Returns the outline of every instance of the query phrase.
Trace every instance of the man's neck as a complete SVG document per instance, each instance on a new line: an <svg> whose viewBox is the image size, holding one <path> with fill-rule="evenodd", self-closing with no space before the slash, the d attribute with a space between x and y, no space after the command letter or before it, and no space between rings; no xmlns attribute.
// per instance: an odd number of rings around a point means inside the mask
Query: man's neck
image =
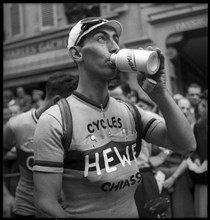
<svg viewBox="0 0 210 220"><path fill-rule="evenodd" d="M43 112L47 109L48 109L48 105L47 107L46 103L43 103L39 108L35 110L35 113L38 119L39 119L39 118Z"/></svg>
<svg viewBox="0 0 210 220"><path fill-rule="evenodd" d="M108 94L108 87L106 83L89 83L84 85L80 81L78 87L76 91L78 92L89 99L94 101L95 102L99 104L103 104L106 99L106 98Z"/></svg>

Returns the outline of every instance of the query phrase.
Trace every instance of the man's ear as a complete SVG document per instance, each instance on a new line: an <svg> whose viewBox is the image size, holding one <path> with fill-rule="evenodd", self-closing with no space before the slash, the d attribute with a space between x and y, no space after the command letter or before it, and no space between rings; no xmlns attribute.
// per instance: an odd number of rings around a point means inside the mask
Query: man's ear
<svg viewBox="0 0 210 220"><path fill-rule="evenodd" d="M61 98L61 96L59 95L55 95L53 98L53 104L56 104Z"/></svg>
<svg viewBox="0 0 210 220"><path fill-rule="evenodd" d="M81 49L79 46L74 46L70 48L69 51L72 56L73 59L77 62L81 62L83 58L82 56Z"/></svg>

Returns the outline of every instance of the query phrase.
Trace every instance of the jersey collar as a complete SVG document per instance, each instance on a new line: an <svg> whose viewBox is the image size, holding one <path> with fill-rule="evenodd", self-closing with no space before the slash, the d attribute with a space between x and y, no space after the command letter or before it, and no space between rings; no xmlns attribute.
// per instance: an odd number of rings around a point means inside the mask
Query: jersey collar
<svg viewBox="0 0 210 220"><path fill-rule="evenodd" d="M104 103L100 104L96 103L95 101L91 100L85 96L80 93L76 91L74 91L73 94L78 98L82 100L82 101L94 106L100 109L101 109L101 104L103 107L104 110L107 106L109 101L109 95L107 95L104 101Z"/></svg>
<svg viewBox="0 0 210 220"><path fill-rule="evenodd" d="M32 117L34 120L36 124L38 122L38 118L36 114L36 109L33 109L32 112Z"/></svg>

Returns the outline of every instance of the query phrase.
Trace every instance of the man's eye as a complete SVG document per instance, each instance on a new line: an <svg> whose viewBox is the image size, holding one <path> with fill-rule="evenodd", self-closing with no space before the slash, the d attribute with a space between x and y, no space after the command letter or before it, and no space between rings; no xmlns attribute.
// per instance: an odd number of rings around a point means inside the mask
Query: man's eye
<svg viewBox="0 0 210 220"><path fill-rule="evenodd" d="M103 36L99 36L98 39L99 42L104 43L105 41L105 37Z"/></svg>

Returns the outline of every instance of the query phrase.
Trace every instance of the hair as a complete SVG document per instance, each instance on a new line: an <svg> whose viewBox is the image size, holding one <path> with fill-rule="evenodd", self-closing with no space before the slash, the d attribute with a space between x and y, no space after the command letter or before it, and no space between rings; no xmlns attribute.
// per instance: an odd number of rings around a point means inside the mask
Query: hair
<svg viewBox="0 0 210 220"><path fill-rule="evenodd" d="M124 95L127 96L131 91L131 89L128 83L121 80L117 78L113 78L115 79L109 81L108 88L109 90L113 90L118 87L120 87L122 90Z"/></svg>
<svg viewBox="0 0 210 220"><path fill-rule="evenodd" d="M191 88L200 88L200 89L202 93L202 89L201 85L200 85L196 83L192 83L188 84L186 88L186 93L185 91L186 95L188 93L188 89Z"/></svg>
<svg viewBox="0 0 210 220"><path fill-rule="evenodd" d="M58 72L53 73L48 79L46 83L46 98L51 98L56 95L60 95L61 97L65 98L72 94L73 91L77 88L78 84L78 76L74 76L70 74L72 73Z"/></svg>
<svg viewBox="0 0 210 220"><path fill-rule="evenodd" d="M142 100L141 101L144 99L141 100L139 95L138 91L134 89L130 89L132 90L129 92L133 92L133 93L137 99L137 103L139 101Z"/></svg>

